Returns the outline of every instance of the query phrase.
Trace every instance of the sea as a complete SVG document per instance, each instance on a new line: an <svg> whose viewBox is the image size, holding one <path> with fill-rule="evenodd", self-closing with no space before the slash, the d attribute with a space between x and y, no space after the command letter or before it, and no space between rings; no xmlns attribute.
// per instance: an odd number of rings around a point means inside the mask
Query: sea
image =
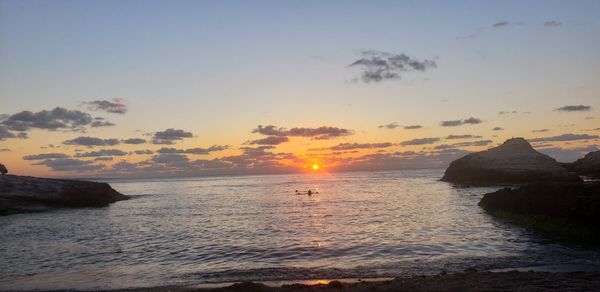
<svg viewBox="0 0 600 292"><path fill-rule="evenodd" d="M70 289L89 290L257 281L361 278L359 279L436 274L474 269L483 270L552 265L600 265L600 248L561 242L490 216L477 205L482 195L500 188L462 187L440 181L444 169L418 170L237 176L185 178L119 179L106 180L115 190L132 197L103 208L59 209L42 213L22 214L0 217L0 290Z"/></svg>

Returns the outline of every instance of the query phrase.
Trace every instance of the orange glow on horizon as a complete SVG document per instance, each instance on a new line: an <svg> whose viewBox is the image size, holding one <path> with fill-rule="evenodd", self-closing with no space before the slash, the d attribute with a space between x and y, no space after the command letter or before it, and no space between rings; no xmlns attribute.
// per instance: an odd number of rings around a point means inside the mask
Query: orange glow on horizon
<svg viewBox="0 0 600 292"><path fill-rule="evenodd" d="M312 167L312 169L316 171L317 170L319 170L320 166L317 164L313 164Z"/></svg>

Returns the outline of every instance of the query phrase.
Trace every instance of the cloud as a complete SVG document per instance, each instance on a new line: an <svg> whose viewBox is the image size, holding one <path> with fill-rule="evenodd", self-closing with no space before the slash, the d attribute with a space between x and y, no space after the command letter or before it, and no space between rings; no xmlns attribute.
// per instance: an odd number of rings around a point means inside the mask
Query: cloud
<svg viewBox="0 0 600 292"><path fill-rule="evenodd" d="M423 127L424 126L418 125L407 125L409 126L404 126L403 129L408 129L406 130L415 129L419 129Z"/></svg>
<svg viewBox="0 0 600 292"><path fill-rule="evenodd" d="M165 130L154 133L152 140L152 144L173 144L178 141L182 140L185 138L189 138L193 137L193 133L179 129L170 128Z"/></svg>
<svg viewBox="0 0 600 292"><path fill-rule="evenodd" d="M129 138L131 139L125 139L120 141L124 143L125 144L130 144L134 145L143 144L147 142L145 139L137 138Z"/></svg>
<svg viewBox="0 0 600 292"><path fill-rule="evenodd" d="M414 139L406 141L400 143L400 145L404 146L417 145L421 145L432 144L440 141L440 138L428 137L426 138L422 138Z"/></svg>
<svg viewBox="0 0 600 292"><path fill-rule="evenodd" d="M68 158L64 158L60 159L47 159L39 162L33 165L42 165L46 166L55 171L68 172L80 172L95 171L104 168L105 164L96 164L92 161L83 160Z"/></svg>
<svg viewBox="0 0 600 292"><path fill-rule="evenodd" d="M111 161L115 158L111 157L97 157L93 159L96 161Z"/></svg>
<svg viewBox="0 0 600 292"><path fill-rule="evenodd" d="M264 126L260 125L251 132L253 133L258 133L263 135L272 136L302 137L309 137L315 140L322 140L351 135L354 133L350 130L336 127L327 126L323 126L316 128L308 128L298 127L289 129L283 128L278 128L273 125Z"/></svg>
<svg viewBox="0 0 600 292"><path fill-rule="evenodd" d="M9 131L7 127L1 124L0 125L0 141L3 141L9 139L16 138L23 139L27 139L28 137L27 133L23 132L18 133L14 133L10 131Z"/></svg>
<svg viewBox="0 0 600 292"><path fill-rule="evenodd" d="M154 151L147 149L145 150L137 150L133 151L133 154L142 155L146 155L155 153L154 152Z"/></svg>
<svg viewBox="0 0 600 292"><path fill-rule="evenodd" d="M115 149L103 149L103 150L88 152L82 153L78 153L74 156L77 157L92 157L111 156L123 156L128 154L128 153L121 150Z"/></svg>
<svg viewBox="0 0 600 292"><path fill-rule="evenodd" d="M268 136L268 137L260 139L250 141L248 144L253 145L278 145L289 141L289 138L285 136Z"/></svg>
<svg viewBox="0 0 600 292"><path fill-rule="evenodd" d="M494 131L502 131L505 129L501 127L495 127L491 130Z"/></svg>
<svg viewBox="0 0 600 292"><path fill-rule="evenodd" d="M69 158L69 156L63 153L43 153L45 154L28 155L23 157L23 160L36 160L55 159L62 159Z"/></svg>
<svg viewBox="0 0 600 292"><path fill-rule="evenodd" d="M105 111L109 113L124 114L128 111L128 107L126 101L120 98L115 98L111 100L113 101L107 100L97 100L89 102L85 102L89 110L96 111Z"/></svg>
<svg viewBox="0 0 600 292"><path fill-rule="evenodd" d="M567 133L569 134L564 134L556 136L528 139L529 142L557 142L568 141L583 140L598 139L600 136L596 135L581 134L577 134Z"/></svg>
<svg viewBox="0 0 600 292"><path fill-rule="evenodd" d="M10 152L12 151L8 148L2 148L1 147L0 152Z"/></svg>
<svg viewBox="0 0 600 292"><path fill-rule="evenodd" d="M349 65L348 67L357 67L361 69L360 81L361 80L366 83L374 82L378 82L386 80L396 80L401 79L401 73L412 71L418 71L423 72L431 68L436 68L437 66L436 62L432 60L426 60L420 61L412 58L404 54L397 54L372 50L367 50L362 52L361 53L362 57Z"/></svg>
<svg viewBox="0 0 600 292"><path fill-rule="evenodd" d="M102 127L115 126L115 124L109 121L108 121L101 117L96 117L92 123L91 122L91 127Z"/></svg>
<svg viewBox="0 0 600 292"><path fill-rule="evenodd" d="M393 129L400 127L401 126L396 123L396 122L392 122L394 123L391 123L383 125L379 125L378 128Z"/></svg>
<svg viewBox="0 0 600 292"><path fill-rule="evenodd" d="M530 132L535 133L542 133L550 131L549 129L535 129L537 130L533 130Z"/></svg>
<svg viewBox="0 0 600 292"><path fill-rule="evenodd" d="M394 145L393 143L386 142L382 143L365 143L361 144L357 143L342 143L335 146L333 146L329 148L330 150L339 151L347 150L362 149L363 149L386 148Z"/></svg>
<svg viewBox="0 0 600 292"><path fill-rule="evenodd" d="M81 131L84 126L91 124L93 120L92 116L87 113L75 110L69 110L61 107L57 107L52 110L43 110L39 112L25 111L10 115L0 122L11 131L18 131L22 132L27 131L32 128L51 130L55 130L64 129L76 131Z"/></svg>
<svg viewBox="0 0 600 292"><path fill-rule="evenodd" d="M466 124L470 124L472 125L482 123L482 120L478 118L473 117L469 117L469 118L461 120L453 120L441 121L440 124L443 127L453 127L462 125Z"/></svg>
<svg viewBox="0 0 600 292"><path fill-rule="evenodd" d="M63 141L63 144L68 145L77 145L90 147L97 146L112 146L117 145L120 143L118 139L105 139L94 137L81 136L70 140Z"/></svg>
<svg viewBox="0 0 600 292"><path fill-rule="evenodd" d="M555 109L555 111L556 111L575 112L576 111L589 111L591 110L591 106L583 105L568 105Z"/></svg>
<svg viewBox="0 0 600 292"><path fill-rule="evenodd" d="M548 20L550 21L546 21L542 24L546 27L558 27L562 25L562 23L558 21L554 20Z"/></svg>
<svg viewBox="0 0 600 292"><path fill-rule="evenodd" d="M477 138L481 138L481 136L468 134L462 135L451 135L453 134L449 135L444 139L452 140L455 139L466 139Z"/></svg>
<svg viewBox="0 0 600 292"><path fill-rule="evenodd" d="M518 112L513 110L514 111L501 111L497 113L500 115L515 114L519 113Z"/></svg>
<svg viewBox="0 0 600 292"><path fill-rule="evenodd" d="M157 153L164 154L189 154L204 155L208 154L212 152L221 151L225 150L229 148L229 146L223 145L214 145L208 148L199 148L201 147L187 149L183 149L169 148L164 147L157 150Z"/></svg>
<svg viewBox="0 0 600 292"><path fill-rule="evenodd" d="M507 21L503 21L495 23L491 26L494 28L498 28L508 26L510 23Z"/></svg>
<svg viewBox="0 0 600 292"><path fill-rule="evenodd" d="M461 147L478 146L485 146L490 144L494 142L491 140L477 140L479 141L463 142L453 144L454 147Z"/></svg>

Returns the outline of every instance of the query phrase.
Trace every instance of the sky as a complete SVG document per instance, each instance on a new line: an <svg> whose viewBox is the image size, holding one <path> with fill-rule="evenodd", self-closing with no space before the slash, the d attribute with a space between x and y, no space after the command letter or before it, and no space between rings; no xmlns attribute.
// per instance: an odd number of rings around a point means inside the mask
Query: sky
<svg viewBox="0 0 600 292"><path fill-rule="evenodd" d="M323 172L441 167L468 153L493 147L512 137L527 137L536 149L561 161L573 161L600 147L600 1L154 1L14 1L0 0L0 161L14 174L59 177L142 177L311 172L314 164Z"/></svg>

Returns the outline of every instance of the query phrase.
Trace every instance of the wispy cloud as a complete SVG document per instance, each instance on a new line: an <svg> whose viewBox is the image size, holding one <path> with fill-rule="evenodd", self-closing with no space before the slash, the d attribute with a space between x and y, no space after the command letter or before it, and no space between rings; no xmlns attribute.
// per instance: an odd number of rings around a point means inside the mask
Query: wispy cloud
<svg viewBox="0 0 600 292"><path fill-rule="evenodd" d="M589 111L591 110L591 106L585 105L565 105L565 106L555 109L555 111L573 112L584 111Z"/></svg>
<svg viewBox="0 0 600 292"><path fill-rule="evenodd" d="M154 133L152 140L152 144L164 144L168 145L176 143L176 142L184 139L193 137L193 133L178 129L169 128L163 131L159 131Z"/></svg>
<svg viewBox="0 0 600 292"><path fill-rule="evenodd" d="M361 52L362 58L359 59L350 64L348 67L356 67L361 69L360 77L355 79L355 81L361 80L366 83L375 82L379 82L387 80L396 80L401 79L401 74L412 71L418 71L423 72L429 69L438 67L435 61L426 59L421 61L412 58L404 54L398 54L372 50L366 50Z"/></svg>
<svg viewBox="0 0 600 292"><path fill-rule="evenodd" d="M128 107L126 101L121 98L115 98L111 100L96 100L84 103L88 108L89 110L96 111L104 111L109 113L124 114L128 111Z"/></svg>
<svg viewBox="0 0 600 292"><path fill-rule="evenodd" d="M120 140L112 138L108 139L99 138L95 137L83 136L82 136L69 140L63 141L63 144L68 145L76 145L89 147L100 146L112 146L120 144Z"/></svg>
<svg viewBox="0 0 600 292"><path fill-rule="evenodd" d="M473 125L475 124L479 124L483 122L480 118L471 117L466 119L460 120L453 120L441 121L440 124L443 127L452 127L459 126L467 124Z"/></svg>
<svg viewBox="0 0 600 292"><path fill-rule="evenodd" d="M289 129L278 127L272 125L264 126L260 125L251 132L253 133L258 133L264 135L270 136L301 137L308 137L317 140L323 140L346 136L352 135L354 133L350 130L336 127L328 126L323 126L316 128L311 128L297 127Z"/></svg>
<svg viewBox="0 0 600 292"><path fill-rule="evenodd" d="M404 141L399 144L403 146L417 145L421 145L432 144L440 141L440 138L430 137L426 137L428 138L420 138Z"/></svg>
<svg viewBox="0 0 600 292"><path fill-rule="evenodd" d="M569 134L564 134L556 136L537 138L528 139L528 141L533 142L557 142L568 141L583 140L598 139L600 136L596 135L581 134L577 134L567 133Z"/></svg>

